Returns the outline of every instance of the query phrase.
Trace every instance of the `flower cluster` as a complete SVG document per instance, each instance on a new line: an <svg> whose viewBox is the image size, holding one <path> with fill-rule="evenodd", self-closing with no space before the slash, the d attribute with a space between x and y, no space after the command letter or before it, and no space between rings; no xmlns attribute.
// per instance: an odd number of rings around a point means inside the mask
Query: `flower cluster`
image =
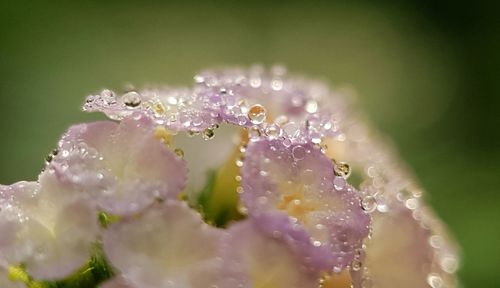
<svg viewBox="0 0 500 288"><path fill-rule="evenodd" d="M74 284L90 269L98 270L91 260L98 246L110 275L92 283L101 287L177 287L181 288L322 287L453 287L457 285L454 274L458 265L457 250L443 226L421 199L422 191L383 141L356 113L351 104L351 91L334 90L323 83L288 75L284 68L277 66L268 71L258 66L248 69L226 69L205 71L195 76L193 86L189 88L152 88L125 91L120 96L109 90L88 97L82 110L103 112L112 120L71 126L61 138L37 181L0 186L0 287L38 287L62 280ZM24 277L15 277L13 270L20 272Z"/></svg>

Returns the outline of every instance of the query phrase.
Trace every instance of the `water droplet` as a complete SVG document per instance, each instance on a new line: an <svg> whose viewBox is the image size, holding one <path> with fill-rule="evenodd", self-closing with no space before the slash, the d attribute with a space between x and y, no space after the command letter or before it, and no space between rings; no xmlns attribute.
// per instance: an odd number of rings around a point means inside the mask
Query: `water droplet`
<svg viewBox="0 0 500 288"><path fill-rule="evenodd" d="M215 133L213 129L208 128L204 130L202 134L203 139L208 140L213 139L215 135Z"/></svg>
<svg viewBox="0 0 500 288"><path fill-rule="evenodd" d="M243 165L244 163L242 159L239 159L235 161L236 166L239 167L243 167Z"/></svg>
<svg viewBox="0 0 500 288"><path fill-rule="evenodd" d="M122 101L127 107L134 108L140 105L141 103L141 97L139 93L135 91L129 91L122 96Z"/></svg>
<svg viewBox="0 0 500 288"><path fill-rule="evenodd" d="M194 116L196 117L193 117L192 124L194 126L200 126L203 122L203 121L202 117L198 116Z"/></svg>
<svg viewBox="0 0 500 288"><path fill-rule="evenodd" d="M251 127L248 131L250 140L254 141L258 140L261 135L261 133L258 127Z"/></svg>
<svg viewBox="0 0 500 288"><path fill-rule="evenodd" d="M249 110L248 111L248 117L252 123L253 124L260 124L264 122L266 118L266 112L265 108L261 105L260 104L256 104L256 105L251 106Z"/></svg>
<svg viewBox="0 0 500 288"><path fill-rule="evenodd" d="M334 188L339 191L343 189L344 188L346 184L346 180L344 178L340 177L335 177L334 181L333 179Z"/></svg>
<svg viewBox="0 0 500 288"><path fill-rule="evenodd" d="M274 124L273 124L266 127L265 132L268 137L272 139L276 139L282 135L282 131L280 127L278 125Z"/></svg>
<svg viewBox="0 0 500 288"><path fill-rule="evenodd" d="M283 87L283 81L280 79L278 78L271 81L271 88L276 91L278 91L282 89Z"/></svg>
<svg viewBox="0 0 500 288"><path fill-rule="evenodd" d="M200 84L205 82L205 78L201 75L195 75L194 78L195 83L196 83Z"/></svg>
<svg viewBox="0 0 500 288"><path fill-rule="evenodd" d="M314 144L321 144L322 140L321 138L321 134L316 132L312 132L311 134L310 132L311 142Z"/></svg>
<svg viewBox="0 0 500 288"><path fill-rule="evenodd" d="M364 211L368 213L371 213L376 210L377 206L377 204L376 199L372 196L367 196L363 198L361 202L361 206Z"/></svg>
<svg viewBox="0 0 500 288"><path fill-rule="evenodd" d="M282 144L286 147L290 147L292 145L292 141L289 139L287 138L283 140Z"/></svg>
<svg viewBox="0 0 500 288"><path fill-rule="evenodd" d="M166 111L166 110L165 106L161 103L158 102L153 105L152 108L156 117L161 117L165 115Z"/></svg>
<svg viewBox="0 0 500 288"><path fill-rule="evenodd" d="M377 205L377 210L382 213L385 213L389 211L388 201L385 196L381 195L377 195L376 199Z"/></svg>
<svg viewBox="0 0 500 288"><path fill-rule="evenodd" d="M458 262L456 257L448 255L449 256L445 256L441 259L440 264L441 268L446 272L451 274L456 272L456 271L458 267Z"/></svg>
<svg viewBox="0 0 500 288"><path fill-rule="evenodd" d="M350 165L344 162L337 162L334 160L333 159L334 165L334 171L335 175L345 178L348 178L351 173L351 170Z"/></svg>
<svg viewBox="0 0 500 288"><path fill-rule="evenodd" d="M303 160L306 155L306 150L303 146L299 145L296 145L292 150L292 155L295 160Z"/></svg>
<svg viewBox="0 0 500 288"><path fill-rule="evenodd" d="M439 235L432 235L429 239L429 244L434 248L438 249L443 247L444 243L444 238Z"/></svg>
<svg viewBox="0 0 500 288"><path fill-rule="evenodd" d="M358 260L353 260L352 264L351 262L351 267L353 271L358 271L360 270L362 266L362 262Z"/></svg>
<svg viewBox="0 0 500 288"><path fill-rule="evenodd" d="M181 148L178 148L174 149L174 152L178 157L183 158L184 156L184 152Z"/></svg>
<svg viewBox="0 0 500 288"><path fill-rule="evenodd" d="M443 281L441 277L438 274L432 273L428 275L427 280L428 284L433 288L439 288L443 287Z"/></svg>
<svg viewBox="0 0 500 288"><path fill-rule="evenodd" d="M300 133L300 130L299 125L293 122L289 122L283 126L283 130L289 137L293 138L297 137Z"/></svg>
<svg viewBox="0 0 500 288"><path fill-rule="evenodd" d="M313 113L317 112L318 108L318 103L314 100L311 99L306 102L305 109L308 113Z"/></svg>
<svg viewBox="0 0 500 288"><path fill-rule="evenodd" d="M275 122L276 124L281 126L285 124L289 121L287 116L283 115L276 117Z"/></svg>
<svg viewBox="0 0 500 288"><path fill-rule="evenodd" d="M47 164L50 163L59 152L58 149L54 149L54 151L53 149L49 155L47 155L46 160L45 158Z"/></svg>
<svg viewBox="0 0 500 288"><path fill-rule="evenodd" d="M415 198L411 198L405 201L405 205L408 209L413 210L414 210L418 207L418 203L419 204L417 199Z"/></svg>

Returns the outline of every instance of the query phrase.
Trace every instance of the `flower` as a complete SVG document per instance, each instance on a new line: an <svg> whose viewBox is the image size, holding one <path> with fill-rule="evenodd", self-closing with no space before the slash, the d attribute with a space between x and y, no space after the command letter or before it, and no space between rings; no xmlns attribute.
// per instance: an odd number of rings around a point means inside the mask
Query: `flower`
<svg viewBox="0 0 500 288"><path fill-rule="evenodd" d="M83 110L104 112L111 120L71 126L62 137L37 181L0 187L0 280L15 286L23 281L27 286L51 284L58 285L57 280L103 287L183 287L187 288L226 287L365 287L453 287L457 285L455 274L458 264L457 249L444 226L425 204L422 190L388 145L358 115L345 90L333 90L321 82L288 75L285 69L279 66L267 71L261 68L208 70L196 75L194 86L187 88L150 88L124 91L120 96L109 90L87 97ZM7 271L13 267L24 273L20 282L8 281Z"/></svg>
<svg viewBox="0 0 500 288"><path fill-rule="evenodd" d="M334 164L318 148L310 144L293 144L289 146L278 140L249 142L244 163L242 169L242 191L241 198L250 215L267 214L269 218L273 215L287 215L286 219L291 223L284 225L273 225L271 233L279 233L291 238L304 249L309 250L303 252L310 265L329 271L335 269L339 271L345 268L353 259L355 250L361 247L363 239L368 235L370 220L369 216L362 210L359 198L354 188L349 185L343 177L334 175ZM302 229L309 236L304 239L292 236ZM273 223L272 219L266 219L258 222L268 226Z"/></svg>

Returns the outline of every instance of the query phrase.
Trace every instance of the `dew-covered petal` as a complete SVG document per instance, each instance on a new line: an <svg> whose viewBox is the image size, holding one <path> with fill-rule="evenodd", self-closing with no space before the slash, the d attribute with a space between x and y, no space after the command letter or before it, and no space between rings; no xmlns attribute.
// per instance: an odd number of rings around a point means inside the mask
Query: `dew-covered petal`
<svg viewBox="0 0 500 288"><path fill-rule="evenodd" d="M88 96L83 107L83 111L94 112L102 112L112 119L119 120L129 117L135 113L139 112L145 115L156 123L174 131L195 131L200 132L216 124L221 123L217 112L219 107L213 98L219 96L211 89L200 91L196 89L176 88L149 88L136 91L128 91L118 96L113 92L109 90L103 90L100 94Z"/></svg>
<svg viewBox="0 0 500 288"><path fill-rule="evenodd" d="M222 239L220 248L222 259L222 263L219 281L217 287L222 288L231 288L235 287L246 288L260 287L261 288L287 288L318 287L319 283L319 275L309 270L286 242L281 239L265 233L258 227L258 223L252 219L248 219L234 224L229 227L228 232Z"/></svg>
<svg viewBox="0 0 500 288"><path fill-rule="evenodd" d="M320 150L311 144L294 144L288 145L279 140L249 142L241 173L243 190L241 198L250 215L255 215L269 213L281 213L289 216L291 220L297 224L297 229L304 229L310 237L309 241L312 245L310 254L318 254L313 249L329 250L329 255L333 262L333 267L317 267L323 269L343 269L352 259L354 249L360 246L363 239L367 236L370 220L368 215L361 209L359 199L353 188L346 183L345 179L334 175L332 161L323 155ZM275 228L280 231L279 227Z"/></svg>
<svg viewBox="0 0 500 288"><path fill-rule="evenodd" d="M202 132L222 123L229 123L237 126L249 128L256 124L262 132L276 125L280 131L283 123L291 124L300 128L296 131L301 135L289 135L293 138L319 141L322 136L334 136L339 133L337 122L339 108L338 101L333 101L328 86L322 83L288 75L285 68L277 65L268 71L257 65L248 69L219 69L207 70L196 75L194 84L188 88L161 87L127 91L120 95L106 89L96 95L87 96L83 109L89 112L102 112L112 119L119 120L129 117L136 112L142 113L159 125L174 131Z"/></svg>
<svg viewBox="0 0 500 288"><path fill-rule="evenodd" d="M369 273L369 279L363 280L371 282L376 287L429 287L428 276L431 275L431 264L433 261L433 249L430 243L431 231L425 228L417 221L413 218L412 211L403 207L394 207L389 212L377 214L373 219L373 232L371 241L369 241L367 246L365 263ZM363 282L359 278L356 282ZM361 283L358 287L362 287Z"/></svg>
<svg viewBox="0 0 500 288"><path fill-rule="evenodd" d="M77 270L85 264L91 255L91 249L97 238L98 226L95 210L87 205L83 205L80 203L74 203L70 205L67 205L58 213L56 222L52 232L52 237L41 243L37 252L31 257L27 258L24 262L30 275L37 279L57 279L69 275Z"/></svg>
<svg viewBox="0 0 500 288"><path fill-rule="evenodd" d="M91 245L96 240L98 232L97 213L93 206L84 201L76 201L65 189L51 172L46 171L40 175L40 182L21 182L1 188L10 195L6 209L0 209L3 215L0 229L7 231L8 237L0 246L0 254L4 256L9 265L24 264L28 273L36 279L58 279L64 277L80 268L89 258Z"/></svg>
<svg viewBox="0 0 500 288"><path fill-rule="evenodd" d="M151 204L158 198L175 198L185 185L186 179L186 169L184 161L155 136L155 128L151 120L140 114L135 114L125 119L119 124L111 122L98 122L78 125L71 127L61 140L59 146L60 151L50 166L59 177L60 181L74 185L75 189L87 193L97 200L98 205L107 212L118 215L125 215L139 211Z"/></svg>
<svg viewBox="0 0 500 288"><path fill-rule="evenodd" d="M131 284L140 287L194 287L199 288L208 287L214 274L208 272L209 268L215 268L216 245L223 231L209 226L203 222L199 214L190 208L185 203L172 200L167 201L151 208L136 218L127 219L112 225L104 234L103 240L105 252L111 262Z"/></svg>

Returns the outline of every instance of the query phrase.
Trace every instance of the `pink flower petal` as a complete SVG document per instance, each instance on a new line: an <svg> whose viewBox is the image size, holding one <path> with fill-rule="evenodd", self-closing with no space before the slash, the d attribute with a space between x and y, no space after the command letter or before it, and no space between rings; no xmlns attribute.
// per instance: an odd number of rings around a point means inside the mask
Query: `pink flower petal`
<svg viewBox="0 0 500 288"><path fill-rule="evenodd" d="M136 218L131 218L115 224L105 231L103 239L105 252L111 262L131 284L140 287L209 287L214 275L208 271L216 267L216 249L217 243L223 231L204 224L199 214L190 208L184 203L171 200L167 200L166 202L153 207Z"/></svg>
<svg viewBox="0 0 500 288"><path fill-rule="evenodd" d="M8 209L1 209L6 215L7 222L2 222L0 228L2 232L6 224L9 235L7 239L0 248L0 254L4 256L9 265L16 265L23 263L26 267L28 273L36 279L57 279L65 277L80 268L89 258L91 245L96 239L98 231L97 212L88 202L76 201L64 190L65 186L59 186L54 174L46 171L40 177L40 184L33 182L21 182L8 186L3 186L3 191L8 190L6 194L10 194Z"/></svg>
<svg viewBox="0 0 500 288"><path fill-rule="evenodd" d="M318 249L324 250L326 246L330 252L329 256L333 262L333 267L316 267L322 269L342 269L353 260L353 251L360 246L362 241L368 234L370 218L361 208L359 199L354 189L341 178L334 175L332 162L314 146L310 144L292 144L288 145L279 140L249 142L242 171L242 183L243 191L241 198L250 215L256 215L264 213L281 213L289 216L291 220L297 224L297 229L305 229L309 235L310 249L306 254L319 254L313 250ZM290 231L286 225L281 228L281 232ZM278 225L275 230L280 231Z"/></svg>
<svg viewBox="0 0 500 288"><path fill-rule="evenodd" d="M394 206L386 213L378 213L374 216L372 239L367 244L365 264L368 273L363 281L359 275L352 278L360 288L362 281L370 282L376 287L406 287L410 288L425 287L452 287L456 285L453 274L456 268L447 270L453 263L449 261L455 261L454 265L458 264L455 254L447 251L446 242L442 235L433 231L426 223L415 219L413 211L402 206Z"/></svg>
<svg viewBox="0 0 500 288"><path fill-rule="evenodd" d="M83 191L94 197L101 208L107 212L118 215L125 215L137 212L152 204L158 198L175 198L185 185L186 179L186 166L183 160L177 156L163 143L154 136L153 123L147 118L140 114L134 114L132 118L126 118L119 124L111 122L98 122L87 124L82 124L71 127L60 142L59 146L61 150L50 166L58 176L61 182L68 183L74 186L76 190Z"/></svg>

